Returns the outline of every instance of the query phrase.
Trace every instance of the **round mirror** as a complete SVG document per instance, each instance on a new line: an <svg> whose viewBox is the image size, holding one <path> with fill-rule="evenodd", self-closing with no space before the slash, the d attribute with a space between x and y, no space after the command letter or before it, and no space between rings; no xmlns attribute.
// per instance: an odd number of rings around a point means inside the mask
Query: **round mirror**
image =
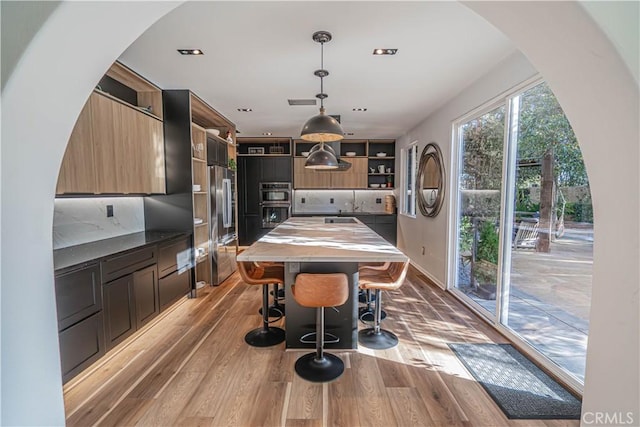
<svg viewBox="0 0 640 427"><path fill-rule="evenodd" d="M418 205L422 214L428 217L435 217L441 208L444 198L445 178L442 154L437 144L433 143L429 143L424 148L421 155L419 164L417 184L418 190L417 195Z"/></svg>

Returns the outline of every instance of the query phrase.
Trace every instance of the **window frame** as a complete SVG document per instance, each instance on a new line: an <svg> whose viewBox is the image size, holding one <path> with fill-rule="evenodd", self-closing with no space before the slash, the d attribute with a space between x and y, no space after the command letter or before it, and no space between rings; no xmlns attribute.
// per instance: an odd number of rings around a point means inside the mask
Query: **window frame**
<svg viewBox="0 0 640 427"><path fill-rule="evenodd" d="M401 205L400 214L412 218L416 219L416 194L415 189L417 176L418 162L417 156L418 150L418 141L415 140L401 149L401 194ZM409 165L410 153L412 153L413 160L413 164ZM410 179L409 178L409 169L412 165L412 168ZM411 209L408 209L408 205L411 200ZM410 187L413 191L409 189Z"/></svg>

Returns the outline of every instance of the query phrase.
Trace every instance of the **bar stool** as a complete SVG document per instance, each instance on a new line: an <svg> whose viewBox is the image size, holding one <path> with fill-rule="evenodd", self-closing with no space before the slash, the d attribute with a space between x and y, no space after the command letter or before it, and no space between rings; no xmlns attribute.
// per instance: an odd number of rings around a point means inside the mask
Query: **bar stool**
<svg viewBox="0 0 640 427"><path fill-rule="evenodd" d="M307 354L298 358L295 364L295 371L301 378L314 382L328 382L341 376L344 371L344 362L338 357L329 353L324 353L324 308L342 305L347 301L349 292L348 279L347 275L343 273L313 274L308 273L301 273L296 276L295 284L291 287L295 301L303 307L316 307L316 352Z"/></svg>
<svg viewBox="0 0 640 427"><path fill-rule="evenodd" d="M385 269L371 268L363 267L359 269L359 288L366 290L375 290L376 299L375 306L374 327L363 329L358 332L358 342L365 347L375 349L386 349L394 347L398 344L398 339L396 335L389 331L381 329L381 290L395 290L401 286L406 276L409 265L409 261L405 262L390 262Z"/></svg>
<svg viewBox="0 0 640 427"><path fill-rule="evenodd" d="M270 322L268 305L269 295L269 284L284 284L284 266L262 266L253 262L246 262L238 261L238 270L244 282L250 285L262 285L263 289L262 308L262 313L263 323L262 327L248 332L245 336L245 340L249 345L257 347L263 347L272 346L280 343L285 340L285 330L275 327L270 327L268 324L279 320L282 316Z"/></svg>
<svg viewBox="0 0 640 427"><path fill-rule="evenodd" d="M276 317L280 318L286 314L285 309L285 305L280 302L285 300L285 293L284 286L280 287L278 282L277 283L272 284L272 291L269 292L273 297L273 302L268 308L268 317ZM280 267L284 268L284 262L269 262L260 262L256 263L260 266L271 267ZM260 308L258 313L262 314L262 308Z"/></svg>
<svg viewBox="0 0 640 427"><path fill-rule="evenodd" d="M374 308L372 308L372 304L375 300L375 295L372 295L371 289L363 290L365 289L360 289L359 294L359 302L365 303L365 307L360 307L358 316L360 321L367 323L374 322L375 318ZM386 270L389 266L389 262L378 262L376 263L359 263L358 265L359 273L365 269L378 270ZM387 313L383 310L381 312L381 320L383 320L387 317Z"/></svg>

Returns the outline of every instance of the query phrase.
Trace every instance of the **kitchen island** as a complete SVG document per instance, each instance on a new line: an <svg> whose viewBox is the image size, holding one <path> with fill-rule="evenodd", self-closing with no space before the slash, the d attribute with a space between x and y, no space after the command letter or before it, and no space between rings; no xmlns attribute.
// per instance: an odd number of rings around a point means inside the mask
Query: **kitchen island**
<svg viewBox="0 0 640 427"><path fill-rule="evenodd" d="M341 272L347 274L349 281L349 297L346 303L334 309L327 308L325 315L326 331L339 337L339 342L326 344L326 348L351 349L357 348L358 274L358 263L367 262L406 261L408 257L354 217L292 217L264 236L237 257L238 261L272 261L285 263L285 299L286 311L285 324L287 348L309 348L315 345L299 343L299 337L315 329L315 310L297 305L290 288L299 272L317 273Z"/></svg>

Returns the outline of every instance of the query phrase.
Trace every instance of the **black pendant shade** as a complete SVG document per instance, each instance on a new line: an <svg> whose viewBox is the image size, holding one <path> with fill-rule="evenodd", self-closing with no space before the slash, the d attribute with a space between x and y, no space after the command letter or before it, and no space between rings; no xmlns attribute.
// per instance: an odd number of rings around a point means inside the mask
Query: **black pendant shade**
<svg viewBox="0 0 640 427"><path fill-rule="evenodd" d="M301 131L301 139L312 142L319 142L310 151L305 163L305 168L316 169L338 169L340 164L337 153L330 147L324 143L339 141L344 138L344 132L340 124L335 118L325 114L325 109L323 103L324 99L328 96L323 90L323 78L328 76L329 72L324 68L323 57L323 48L324 44L332 39L331 33L324 31L317 31L312 36L313 40L321 44L321 68L315 71L313 74L320 78L321 84L321 92L315 96L321 100L320 111L318 115L311 117L304 125Z"/></svg>
<svg viewBox="0 0 640 427"><path fill-rule="evenodd" d="M325 114L325 109L321 106L319 114L310 118L304 125L301 132L301 138L304 140L314 142L324 142L337 141L344 138L344 132L337 120L330 116Z"/></svg>
<svg viewBox="0 0 640 427"><path fill-rule="evenodd" d="M312 148L305 162L305 168L327 170L339 168L339 163L331 147L325 145L323 141Z"/></svg>

